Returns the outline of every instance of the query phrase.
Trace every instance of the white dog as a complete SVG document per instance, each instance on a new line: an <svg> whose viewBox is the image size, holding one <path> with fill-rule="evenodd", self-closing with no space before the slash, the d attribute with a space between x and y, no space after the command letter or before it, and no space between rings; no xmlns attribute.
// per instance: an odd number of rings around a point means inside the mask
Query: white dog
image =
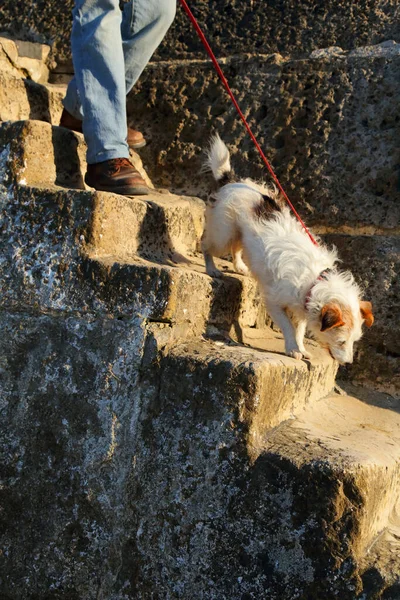
<svg viewBox="0 0 400 600"><path fill-rule="evenodd" d="M208 275L219 278L222 274L215 266L213 256L221 256L231 253L235 271L245 275L249 270L258 282L270 316L283 332L286 354L297 359L311 358L304 346L304 336L307 328L322 346L328 348L332 356L341 363L351 363L353 359L353 344L362 337L362 322L370 327L374 320L371 303L360 301L360 290L350 272L339 272L336 267L337 253L318 242L318 246L314 245L302 226L292 213L285 201L280 199L277 190L244 178L236 183L230 164L229 151L218 135L212 141L206 165L212 172L219 186L206 208L206 225L202 240L202 247Z"/></svg>

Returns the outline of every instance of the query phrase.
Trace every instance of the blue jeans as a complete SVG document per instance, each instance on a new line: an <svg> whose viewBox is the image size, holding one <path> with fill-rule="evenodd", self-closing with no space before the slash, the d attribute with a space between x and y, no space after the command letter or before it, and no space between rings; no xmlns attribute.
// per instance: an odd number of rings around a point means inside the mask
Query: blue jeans
<svg viewBox="0 0 400 600"><path fill-rule="evenodd" d="M122 13L119 7L119 0L75 0L71 42L75 76L69 84L64 102L65 109L75 117L83 120L83 132L88 147L87 162L93 164L114 158L129 157L129 149L127 143L126 94L130 91L168 30L175 16L176 8L176 0L135 0L125 5Z"/></svg>

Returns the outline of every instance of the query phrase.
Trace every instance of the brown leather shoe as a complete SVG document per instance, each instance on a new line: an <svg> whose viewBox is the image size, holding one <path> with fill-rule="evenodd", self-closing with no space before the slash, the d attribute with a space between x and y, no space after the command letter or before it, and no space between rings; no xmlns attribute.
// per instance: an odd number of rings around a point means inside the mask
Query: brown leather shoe
<svg viewBox="0 0 400 600"><path fill-rule="evenodd" d="M87 185L101 191L105 191L125 195L146 195L150 192L146 183L139 173L127 158L117 158L94 164L87 165L87 171L85 177L85 181Z"/></svg>
<svg viewBox="0 0 400 600"><path fill-rule="evenodd" d="M76 118L72 115L64 108L61 117L60 122L60 126L64 127L71 130L82 133L82 121ZM130 128L128 128L127 142L129 147L133 149L138 149L143 147L146 145L146 141L143 136L140 132Z"/></svg>
<svg viewBox="0 0 400 600"><path fill-rule="evenodd" d="M128 146L132 149L138 149L143 147L146 145L146 141L141 132L138 131L128 127L127 134L127 140Z"/></svg>

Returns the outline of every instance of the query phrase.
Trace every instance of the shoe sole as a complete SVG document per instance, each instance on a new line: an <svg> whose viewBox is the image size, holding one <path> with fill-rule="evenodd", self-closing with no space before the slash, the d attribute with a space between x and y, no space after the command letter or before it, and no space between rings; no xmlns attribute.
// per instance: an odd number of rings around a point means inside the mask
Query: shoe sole
<svg viewBox="0 0 400 600"><path fill-rule="evenodd" d="M135 144L129 144L129 147L132 149L139 149L145 146L146 146L146 140L141 141L143 142L139 142Z"/></svg>
<svg viewBox="0 0 400 600"><path fill-rule="evenodd" d="M122 195L127 196L148 195L150 192L149 188L144 186L121 186L117 188L113 187L101 186L97 187L85 179L85 183L90 187L98 191L102 191Z"/></svg>

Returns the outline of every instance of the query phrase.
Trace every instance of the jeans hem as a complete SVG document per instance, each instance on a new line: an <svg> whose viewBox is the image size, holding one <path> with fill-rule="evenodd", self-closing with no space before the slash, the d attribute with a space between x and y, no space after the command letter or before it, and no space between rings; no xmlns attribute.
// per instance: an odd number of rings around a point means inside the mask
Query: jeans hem
<svg viewBox="0 0 400 600"><path fill-rule="evenodd" d="M117 158L130 158L129 149L128 147L123 146L119 149L109 150L96 153L96 156L87 156L87 164L94 164Z"/></svg>

